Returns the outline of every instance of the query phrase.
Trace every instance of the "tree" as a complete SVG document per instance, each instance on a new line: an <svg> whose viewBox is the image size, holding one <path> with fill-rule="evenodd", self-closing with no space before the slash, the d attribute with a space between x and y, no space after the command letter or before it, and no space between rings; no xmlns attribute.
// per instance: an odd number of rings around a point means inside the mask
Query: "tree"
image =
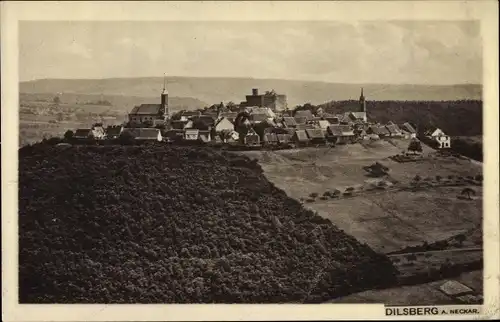
<svg viewBox="0 0 500 322"><path fill-rule="evenodd" d="M476 195L476 194L475 190L474 190L470 188L464 188L461 193L461 195L466 195L467 197L467 199L472 200L471 195Z"/></svg>
<svg viewBox="0 0 500 322"><path fill-rule="evenodd" d="M64 139L68 141L72 139L74 135L74 132L71 130L67 130L64 135Z"/></svg>
<svg viewBox="0 0 500 322"><path fill-rule="evenodd" d="M458 241L456 242L459 242L460 247L462 247L463 243L466 239L466 238L465 234L460 234L458 235L454 238Z"/></svg>
<svg viewBox="0 0 500 322"><path fill-rule="evenodd" d="M416 140L412 140L409 144L408 149L408 151L414 152L412 153L415 154L415 152L420 152L420 154L423 150L422 146L420 141Z"/></svg>
<svg viewBox="0 0 500 322"><path fill-rule="evenodd" d="M53 103L58 104L60 103L60 99L59 96L55 96L53 99Z"/></svg>
<svg viewBox="0 0 500 322"><path fill-rule="evenodd" d="M119 138L120 144L125 145L132 145L134 141L135 137L134 138L133 134L128 131L123 131L125 132L122 132Z"/></svg>

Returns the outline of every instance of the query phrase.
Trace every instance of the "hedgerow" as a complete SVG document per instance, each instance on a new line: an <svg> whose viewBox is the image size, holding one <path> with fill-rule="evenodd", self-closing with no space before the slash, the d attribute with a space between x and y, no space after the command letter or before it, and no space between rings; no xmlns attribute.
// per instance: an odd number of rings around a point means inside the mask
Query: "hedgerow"
<svg viewBox="0 0 500 322"><path fill-rule="evenodd" d="M365 289L386 286L394 282L396 272L389 260L335 227L331 222L304 208L268 181L255 160L205 148L154 146L74 146L68 148L39 144L22 148L19 153L19 292L20 303L234 303L317 302Z"/></svg>

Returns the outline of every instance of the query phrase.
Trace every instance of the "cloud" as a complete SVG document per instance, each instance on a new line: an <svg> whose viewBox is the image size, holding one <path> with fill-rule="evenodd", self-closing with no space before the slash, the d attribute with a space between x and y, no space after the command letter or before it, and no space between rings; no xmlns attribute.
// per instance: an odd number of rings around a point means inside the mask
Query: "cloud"
<svg viewBox="0 0 500 322"><path fill-rule="evenodd" d="M78 56L85 59L91 59L92 57L92 49L89 48L73 40L68 46L64 48L64 51L72 55Z"/></svg>
<svg viewBox="0 0 500 322"><path fill-rule="evenodd" d="M22 23L20 38L22 74L29 78L39 74L45 77L101 77L161 75L164 71L170 75L201 76L228 76L301 79L335 82L414 83L449 83L482 82L482 54L479 24L474 22L452 21L367 21L351 23L343 22L296 21L277 22L82 22L62 25L58 22L48 23ZM48 63L61 68L47 68Z"/></svg>

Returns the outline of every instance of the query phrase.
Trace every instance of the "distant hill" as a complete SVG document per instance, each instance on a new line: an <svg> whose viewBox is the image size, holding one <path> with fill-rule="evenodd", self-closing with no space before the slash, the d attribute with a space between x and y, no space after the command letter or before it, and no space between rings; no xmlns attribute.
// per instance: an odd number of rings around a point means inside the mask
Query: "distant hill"
<svg viewBox="0 0 500 322"><path fill-rule="evenodd" d="M103 94L104 95L77 93L64 91L63 95L57 95L58 92L20 92L20 102L52 102L55 96L59 97L61 103L67 104L86 105L90 109L95 109L93 105L99 105L98 102L109 102L110 104L109 109L125 113L131 110L133 106L145 103L160 103L160 97L146 97ZM173 96L169 98L169 105L171 110L175 111L183 109L187 110L192 109L203 108L209 104L192 97L181 97Z"/></svg>
<svg viewBox="0 0 500 322"><path fill-rule="evenodd" d="M363 86L367 100L445 100L482 99L482 86L475 84L453 85L405 85L383 84L345 84L321 82L269 79L235 78L185 77L167 77L167 85L169 94L175 97L184 97L195 98L210 105L215 103L231 101L238 103L245 99L245 95L250 94L252 88L257 88L261 91L273 89L288 96L288 100L290 107L308 102L318 104L333 100L357 99ZM120 78L98 79L48 79L20 82L20 93L62 93L105 95L145 97L158 97L163 86L163 77L149 77L147 78Z"/></svg>

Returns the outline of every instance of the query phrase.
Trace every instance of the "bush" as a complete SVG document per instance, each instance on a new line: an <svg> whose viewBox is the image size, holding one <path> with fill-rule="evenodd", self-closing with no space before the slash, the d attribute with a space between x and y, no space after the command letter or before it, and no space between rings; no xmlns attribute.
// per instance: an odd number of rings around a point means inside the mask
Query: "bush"
<svg viewBox="0 0 500 322"><path fill-rule="evenodd" d="M311 193L309 196L312 198L314 198L318 197L318 193L314 192L315 193Z"/></svg>

